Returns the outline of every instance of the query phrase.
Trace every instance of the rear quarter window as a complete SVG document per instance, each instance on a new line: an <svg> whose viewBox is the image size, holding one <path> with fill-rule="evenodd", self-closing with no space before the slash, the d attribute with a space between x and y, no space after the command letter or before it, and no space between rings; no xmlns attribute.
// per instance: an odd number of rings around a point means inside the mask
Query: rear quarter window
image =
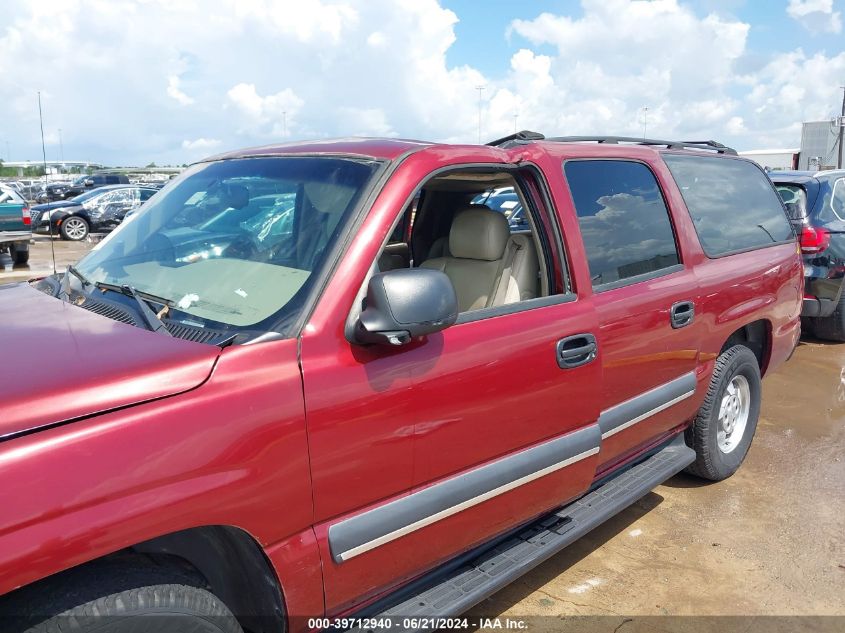
<svg viewBox="0 0 845 633"><path fill-rule="evenodd" d="M794 234L778 194L768 177L753 163L741 159L673 154L664 154L663 158L680 190L705 253L712 257L769 246L794 239Z"/></svg>

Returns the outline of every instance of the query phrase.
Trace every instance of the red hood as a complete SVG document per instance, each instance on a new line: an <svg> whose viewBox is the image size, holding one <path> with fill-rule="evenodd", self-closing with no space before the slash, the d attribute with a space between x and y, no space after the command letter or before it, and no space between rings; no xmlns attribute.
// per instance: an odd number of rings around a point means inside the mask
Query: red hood
<svg viewBox="0 0 845 633"><path fill-rule="evenodd" d="M0 439L24 431L186 391L199 385L207 379L219 354L219 348L169 337L109 319L40 292L25 284L0 286Z"/></svg>

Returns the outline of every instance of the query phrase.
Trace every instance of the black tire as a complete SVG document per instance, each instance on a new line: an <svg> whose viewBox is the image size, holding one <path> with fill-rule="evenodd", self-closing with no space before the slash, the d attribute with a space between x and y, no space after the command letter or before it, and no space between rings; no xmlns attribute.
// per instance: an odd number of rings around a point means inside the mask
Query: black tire
<svg viewBox="0 0 845 633"><path fill-rule="evenodd" d="M88 236L90 229L88 222L83 218L79 216L67 216L62 222L60 229L60 234L63 240L76 241L82 241ZM76 227L79 227L79 231L75 231Z"/></svg>
<svg viewBox="0 0 845 633"><path fill-rule="evenodd" d="M735 345L722 353L717 359L705 399L693 424L686 430L686 443L696 451L696 461L685 470L689 473L713 481L719 481L731 476L741 465L750 447L756 428L760 412L761 390L760 370L756 356L751 350L743 345ZM719 420L720 410L727 390L737 376L744 378L748 389L748 415L740 436L729 441L738 443L726 453L719 445L719 432L723 429Z"/></svg>
<svg viewBox="0 0 845 633"><path fill-rule="evenodd" d="M842 291L836 305L833 313L827 317L815 317L811 319L812 332L815 337L820 339L840 342L845 341L845 291Z"/></svg>
<svg viewBox="0 0 845 633"><path fill-rule="evenodd" d="M29 257L29 248L23 249L18 248L14 245L12 245L9 252L12 259L14 265L23 265L28 263Z"/></svg>
<svg viewBox="0 0 845 633"><path fill-rule="evenodd" d="M150 561L124 560L117 559L100 561L72 569L8 595L0 601L0 617L4 633L182 633L244 633L236 618L222 601L204 587L204 580L191 570L168 565L163 566Z"/></svg>

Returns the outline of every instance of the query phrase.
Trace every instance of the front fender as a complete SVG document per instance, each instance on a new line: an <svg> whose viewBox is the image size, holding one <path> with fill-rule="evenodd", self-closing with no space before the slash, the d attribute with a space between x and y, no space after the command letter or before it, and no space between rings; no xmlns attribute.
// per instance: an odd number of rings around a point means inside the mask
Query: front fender
<svg viewBox="0 0 845 633"><path fill-rule="evenodd" d="M193 391L75 422L0 443L0 580L0 594L118 550L172 532L202 525L231 525L252 533L264 549L312 526L313 518L302 390L294 339L247 346L234 346L224 350L210 380Z"/></svg>

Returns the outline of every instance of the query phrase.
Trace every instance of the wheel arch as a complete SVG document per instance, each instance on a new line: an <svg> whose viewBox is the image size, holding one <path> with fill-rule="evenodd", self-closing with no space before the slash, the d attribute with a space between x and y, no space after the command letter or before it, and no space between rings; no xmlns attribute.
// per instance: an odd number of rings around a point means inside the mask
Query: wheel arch
<svg viewBox="0 0 845 633"><path fill-rule="evenodd" d="M186 529L154 538L135 545L128 549L147 555L168 555L182 559L191 565L207 582L211 592L220 598L236 616L244 630L253 633L278 633L285 620L285 607L281 584L272 564L259 543L243 529L224 525L213 525Z"/></svg>
<svg viewBox="0 0 845 633"><path fill-rule="evenodd" d="M272 564L259 543L243 529L225 525L209 525L186 529L156 537L92 559L68 569L52 574L0 597L0 615L18 615L21 611L38 612L40 608L54 609L54 603L71 600L56 612L96 598L87 586L113 574L114 580L107 585L117 591L145 584L185 584L206 589L219 598L235 616L246 633L282 633L287 629L285 605L280 582Z"/></svg>
<svg viewBox="0 0 845 633"><path fill-rule="evenodd" d="M757 359L761 376L765 375L770 359L772 344L772 323L766 319L759 319L748 323L734 330L728 337L720 349L719 354L738 344L748 347L754 354Z"/></svg>

